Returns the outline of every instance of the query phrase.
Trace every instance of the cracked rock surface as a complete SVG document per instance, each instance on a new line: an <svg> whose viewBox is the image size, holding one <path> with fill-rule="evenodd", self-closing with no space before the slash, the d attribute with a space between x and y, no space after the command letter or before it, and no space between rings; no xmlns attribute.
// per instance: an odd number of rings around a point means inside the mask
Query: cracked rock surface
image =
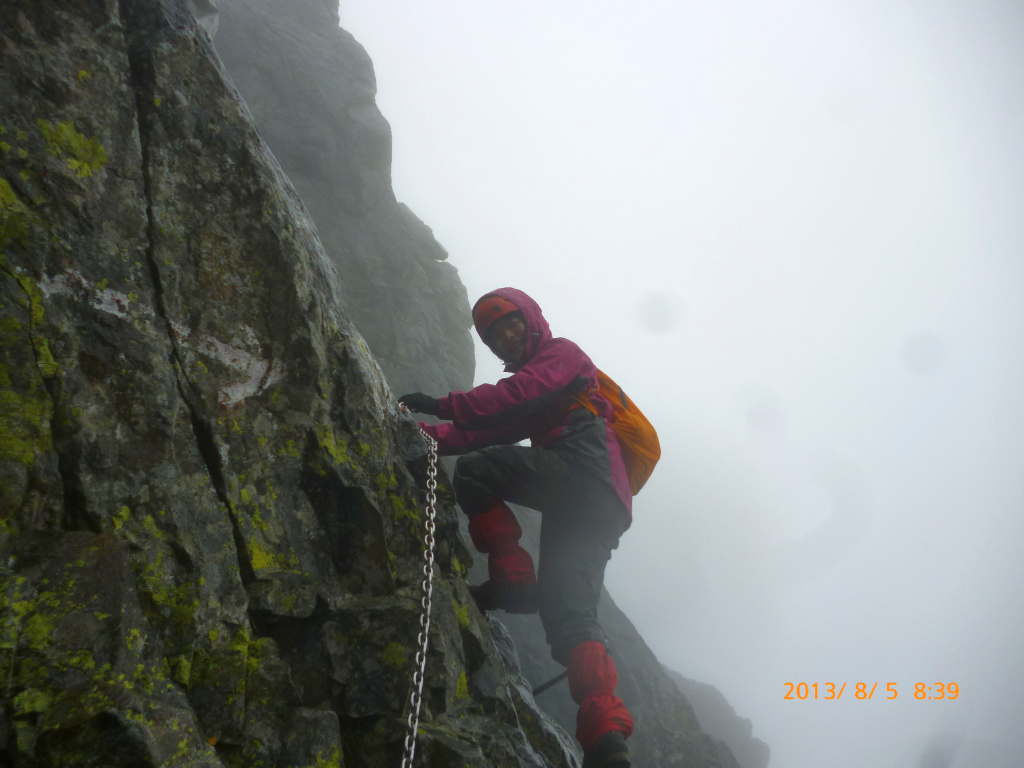
<svg viewBox="0 0 1024 768"><path fill-rule="evenodd" d="M338 26L338 0L218 0L219 12L215 45L232 79L251 110L258 127L310 212L327 252L342 276L341 293L352 319L398 394L419 390L437 396L472 387L475 361L470 328L470 304L459 274L429 228L406 206L396 201L391 182L392 129L375 104L376 80L370 57L352 35Z"/></svg>
<svg viewBox="0 0 1024 768"><path fill-rule="evenodd" d="M277 766L381 766L398 764L419 619L423 462L403 460L416 435L412 421L398 412L386 379L341 303L353 275L338 274L296 194L230 83L195 12L213 4L176 0L6 0L0 9L0 621L0 762L8 766ZM449 487L442 479L434 605L419 748L424 764L440 766L576 766L573 741L538 710L516 667L504 629L478 614L463 578L470 559L458 534Z"/></svg>

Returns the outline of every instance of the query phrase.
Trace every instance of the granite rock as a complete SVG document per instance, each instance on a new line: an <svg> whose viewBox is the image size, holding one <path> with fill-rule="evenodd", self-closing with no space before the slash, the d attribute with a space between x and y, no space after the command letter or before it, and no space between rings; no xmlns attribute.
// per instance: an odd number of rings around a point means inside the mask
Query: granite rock
<svg viewBox="0 0 1024 768"><path fill-rule="evenodd" d="M338 25L337 0L218 0L220 12L215 46L262 134L309 210L328 255L342 276L341 294L351 317L396 392L422 391L437 396L473 386L474 352L469 332L470 310L465 288L432 231L407 206L396 201L391 182L391 128L375 104L376 84L372 62L362 46Z"/></svg>
<svg viewBox="0 0 1024 768"><path fill-rule="evenodd" d="M770 748L765 742L753 736L753 724L749 719L740 717L719 690L712 685L687 678L679 673L667 668L666 672L692 704L702 730L727 744L742 768L767 768L770 758Z"/></svg>
<svg viewBox="0 0 1024 768"><path fill-rule="evenodd" d="M395 764L400 755L418 624L422 550L423 460L405 461L418 435L413 421L399 412L387 380L344 307L343 286L354 276L337 271L297 193L262 139L187 0L8 0L0 10L0 505L0 755L6 765L22 768L58 766L375 766ZM422 746L424 753L485 766L571 766L577 763L566 736L525 696L468 593L450 486L440 478L434 613L427 658Z"/></svg>

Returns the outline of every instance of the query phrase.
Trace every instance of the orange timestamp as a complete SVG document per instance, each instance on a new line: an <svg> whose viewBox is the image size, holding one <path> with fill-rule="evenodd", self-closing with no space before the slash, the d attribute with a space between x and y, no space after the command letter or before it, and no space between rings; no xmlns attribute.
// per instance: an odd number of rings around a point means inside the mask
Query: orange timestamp
<svg viewBox="0 0 1024 768"><path fill-rule="evenodd" d="M783 684L787 689L783 697L786 700L840 700L848 684L844 682L840 685L830 682L822 683L819 692L819 683L797 683L787 682ZM943 683L939 682L929 685L923 682L915 683L913 697L918 700L954 700L958 698L960 690L956 682ZM853 697L858 700L871 700L880 683L874 682L869 689L866 682L857 682L853 688ZM885 700L895 700L898 696L898 683L888 681L883 692Z"/></svg>

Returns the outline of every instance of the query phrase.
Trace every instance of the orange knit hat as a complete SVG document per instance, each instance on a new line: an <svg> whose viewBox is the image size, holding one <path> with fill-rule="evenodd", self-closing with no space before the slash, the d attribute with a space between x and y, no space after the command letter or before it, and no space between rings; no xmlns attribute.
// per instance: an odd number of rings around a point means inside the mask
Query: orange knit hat
<svg viewBox="0 0 1024 768"><path fill-rule="evenodd" d="M486 295L479 300L474 307L472 314L476 330L481 339L485 339L485 333L488 327L497 319L512 312L520 311L519 307L507 299L493 295Z"/></svg>

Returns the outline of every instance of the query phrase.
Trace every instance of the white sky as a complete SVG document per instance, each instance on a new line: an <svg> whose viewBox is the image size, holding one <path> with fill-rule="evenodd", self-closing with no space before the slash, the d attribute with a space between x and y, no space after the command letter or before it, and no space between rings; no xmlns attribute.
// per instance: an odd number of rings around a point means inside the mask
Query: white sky
<svg viewBox="0 0 1024 768"><path fill-rule="evenodd" d="M495 286L517 286L538 299L556 334L573 339L630 394L660 430L663 462L635 504L635 522L609 566L607 587L665 664L718 687L772 749L772 768L916 768L928 742L939 734L964 738L956 768L1024 766L1024 556L1024 3L807 0L687 2L580 0L342 0L341 23L365 45L377 68L380 107L393 126L395 194L433 228L474 298ZM785 681L849 683L841 702L783 702ZM962 693L954 702L915 701L917 682L957 681ZM480 347L477 382L500 377L497 361ZM881 684L872 701L856 702L851 690L857 681ZM898 700L881 698L886 682L898 682Z"/></svg>

